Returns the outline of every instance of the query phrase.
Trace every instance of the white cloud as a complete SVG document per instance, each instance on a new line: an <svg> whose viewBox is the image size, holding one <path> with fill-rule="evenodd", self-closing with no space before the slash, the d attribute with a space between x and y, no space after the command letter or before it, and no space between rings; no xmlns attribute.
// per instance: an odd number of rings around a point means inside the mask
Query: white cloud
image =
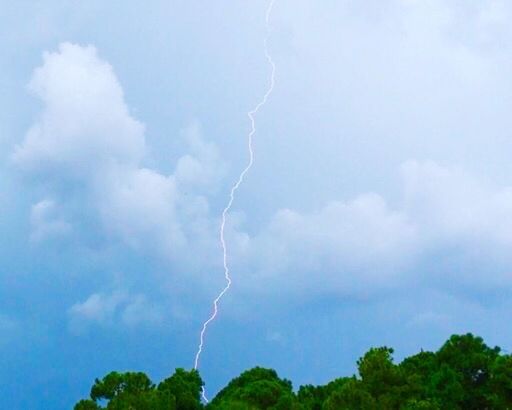
<svg viewBox="0 0 512 410"><path fill-rule="evenodd" d="M82 303L78 303L72 306L70 310L71 316L76 319L80 319L84 321L90 321L99 323L103 323L111 319L121 303L126 299L126 295L120 292L116 292L109 295L104 295L96 293L89 296L87 300Z"/></svg>
<svg viewBox="0 0 512 410"><path fill-rule="evenodd" d="M168 177L146 168L137 169L115 170L105 176L97 192L97 204L103 224L109 232L121 238L133 247L138 247L149 240L152 244L167 250L182 246L185 241L177 215L176 204L179 195L173 176Z"/></svg>
<svg viewBox="0 0 512 410"><path fill-rule="evenodd" d="M30 217L31 229L30 240L34 242L38 242L51 237L56 237L68 234L70 233L72 228L70 224L63 219L59 214L59 210L56 203L50 199L45 199L40 201L32 206Z"/></svg>
<svg viewBox="0 0 512 410"><path fill-rule="evenodd" d="M135 326L143 324L157 324L163 321L163 316L159 308L151 304L147 299L145 295L135 295L125 307L122 314L122 322L129 326Z"/></svg>
<svg viewBox="0 0 512 410"><path fill-rule="evenodd" d="M268 226L247 244L247 251L263 280L267 275L275 275L274 280L287 283L286 287L306 289L313 288L317 291L352 291L356 287L365 287L369 281L373 285L383 285L396 276L400 276L402 267L415 251L417 238L415 228L404 215L390 210L383 199L374 193L361 196L350 202L331 202L317 212L309 214L303 214L290 210L279 211Z"/></svg>
<svg viewBox="0 0 512 410"><path fill-rule="evenodd" d="M439 246L446 240L474 240L482 242L491 242L496 245L508 247L512 246L512 187L499 188L466 174L462 170L443 167L433 162L418 163L412 160L403 165L403 172L405 184L405 211L415 223L422 227L422 233Z"/></svg>
<svg viewBox="0 0 512 410"><path fill-rule="evenodd" d="M62 43L57 52L44 54L43 65L35 70L29 88L43 101L43 109L39 118L26 135L24 141L16 147L12 156L14 163L28 175L42 182L47 194L57 198L60 207L65 208L70 217L86 213L99 221L88 226L97 225L102 232L135 248L155 250L167 257L184 259L196 257L181 252L194 234L194 243L209 242L204 237L211 235L208 200L203 194L215 192L225 171L225 166L215 145L202 140L199 125L194 124L182 133L190 152L177 160L175 173L167 175L143 165L149 151L145 141L143 124L132 117L124 100L122 88L111 66L99 57L95 47ZM40 240L68 230L68 223L54 216L57 211L55 201L43 202L35 205L32 211L33 239Z"/></svg>
<svg viewBox="0 0 512 410"><path fill-rule="evenodd" d="M200 271L212 266L219 267L218 219L210 215L208 196L217 189L225 172L225 166L215 145L202 140L198 125L193 125L184 132L190 152L177 160L174 173L165 174L145 166L147 148L142 124L130 116L118 81L110 65L99 58L94 48L63 44L56 53L45 53L43 66L35 71L30 87L44 102L42 115L12 155L15 163L30 174L55 169L60 172L47 174L49 179L57 185L70 176L74 177L74 189L80 193L74 201L90 208L98 219L101 231L137 249L154 249L176 261L192 264ZM267 225L245 232L233 213L230 218L229 249L233 269L244 273L239 281L248 289L265 289L270 283L273 289L289 289L292 293L313 290L317 292L360 293L399 285L415 278L417 272L432 269L424 262L437 253L450 251L461 264L475 258L494 266L495 283L509 283L508 272L494 265L493 259L497 254L506 259L512 239L512 191L475 179L461 170L441 166L433 162L409 162L403 165L404 202L396 207L386 200L385 194L369 193L342 200L337 192L334 198L310 213L286 208L278 211ZM476 71L466 74L490 82L487 62L481 66L470 62L483 56L463 50L459 60L453 60L452 73L469 62ZM48 226L33 236L42 238L63 227L58 220L44 219L35 212L35 225ZM395 78L389 85L409 105L411 94L422 94L422 89L414 92ZM406 36L415 45L425 34L419 29L404 25L413 31ZM441 51L436 49L436 37L428 51L439 57L455 46L445 43ZM386 128L397 113L379 114L377 120ZM453 18L448 10L445 17L441 16L436 36L445 35L443 18ZM418 17L416 5L405 5L410 8L407 23ZM372 138L379 135L379 144L393 145L394 141L374 132ZM66 206L67 198L48 192L62 206ZM401 69L418 64L409 54L407 62ZM375 91L370 85L362 89L363 94ZM366 151L381 152L378 145ZM358 39L369 46L369 38ZM479 280L478 273L466 274ZM382 106L396 106L398 100ZM359 108L359 99L350 109ZM468 78L459 80L467 87ZM410 128L411 120L401 132ZM375 82L382 77L370 76Z"/></svg>
<svg viewBox="0 0 512 410"><path fill-rule="evenodd" d="M17 147L13 155L14 162L22 168L35 171L50 170L80 176L89 175L110 162L132 164L138 164L145 154L144 128L142 124L131 117L125 104L122 89L110 65L98 57L97 50L91 46L83 47L68 43L62 43L57 52L43 54L43 65L35 70L28 88L43 101L44 108L39 118L26 134L24 142Z"/></svg>
<svg viewBox="0 0 512 410"><path fill-rule="evenodd" d="M183 136L187 142L190 153L183 156L178 160L175 173L177 183L187 189L200 189L202 193L214 192L218 187L226 172L226 166L221 157L215 144L206 142L201 137L201 130L200 126L197 122L192 124L183 132Z"/></svg>
<svg viewBox="0 0 512 410"><path fill-rule="evenodd" d="M153 325L161 322L162 316L158 308L147 300L146 295L138 294L133 295L124 291L117 290L109 293L95 293L91 295L82 303L77 303L70 308L68 312L70 330L75 333L80 333L87 329L90 325L109 326L120 324L129 326L146 325Z"/></svg>
<svg viewBox="0 0 512 410"><path fill-rule="evenodd" d="M281 294L285 290L290 293L311 294L322 293L361 294L403 285L411 281L437 279L443 274L445 283L464 283L478 287L512 286L512 272L510 268L512 243L512 187L499 188L479 180L455 168L444 167L434 162L409 161L402 166L404 201L394 211L381 196L373 193L362 195L348 202L334 201L313 213L303 213L287 209L277 212L270 223L252 236L243 232L232 222L230 230L231 252L235 255L237 271L242 272L237 278L249 293L255 290ZM444 260L437 259L437 255L444 255Z"/></svg>

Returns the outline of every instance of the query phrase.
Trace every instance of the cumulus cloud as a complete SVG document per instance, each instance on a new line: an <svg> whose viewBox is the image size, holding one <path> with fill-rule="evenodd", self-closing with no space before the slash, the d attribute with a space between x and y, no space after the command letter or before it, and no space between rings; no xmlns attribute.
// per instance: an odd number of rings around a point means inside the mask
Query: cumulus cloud
<svg viewBox="0 0 512 410"><path fill-rule="evenodd" d="M366 194L348 202L335 201L328 204L318 211L308 214L303 214L289 209L279 211L273 218L270 224L246 244L247 252L263 278L270 275L291 289L298 287L305 290L314 287L316 291L352 291L354 287L365 286L369 283L384 285L392 277L399 276L404 265L415 251L416 239L416 229L403 214L390 210L383 198L375 194Z"/></svg>
<svg viewBox="0 0 512 410"><path fill-rule="evenodd" d="M226 166L215 144L204 141L201 135L201 126L196 122L185 129L183 133L183 137L187 143L190 153L183 156L178 160L175 173L177 183L187 189L199 189L201 193L208 193L215 192L226 172Z"/></svg>
<svg viewBox="0 0 512 410"><path fill-rule="evenodd" d="M209 214L209 202L206 195L217 191L226 168L215 145L204 141L201 135L200 126L195 122L182 132L182 136L190 152L178 158L174 173L165 175L148 168L111 168L109 173L102 176L103 180L96 192L98 207L103 223L110 233L115 233L128 243L136 247L143 243L150 244L177 258L179 253L184 257L183 250L185 246L194 247L194 242L210 242L214 222Z"/></svg>
<svg viewBox="0 0 512 410"><path fill-rule="evenodd" d="M92 46L83 47L68 43L62 43L57 52L46 52L43 56L43 65L35 70L28 87L43 103L43 110L37 121L28 131L22 144L17 146L13 154L13 161L22 168L35 171L54 170L58 172L80 176L89 175L111 162L136 165L143 157L146 150L143 125L131 116L125 103L122 89L111 66L99 57L96 49Z"/></svg>
<svg viewBox="0 0 512 410"><path fill-rule="evenodd" d="M405 186L405 211L422 229L423 234L427 235L432 242L443 243L446 239L455 240L476 240L482 243L487 242L507 247L512 246L512 187L499 188L469 175L459 169L443 167L433 162L423 162L409 161L402 166Z"/></svg>
<svg viewBox="0 0 512 410"><path fill-rule="evenodd" d="M88 297L85 301L74 305L68 310L69 324L71 332L79 333L85 330L91 325L108 326L112 326L122 324L129 326L146 325L153 325L161 322L162 316L157 306L151 304L143 294L131 294L125 291L116 290L109 293L94 293Z"/></svg>
<svg viewBox="0 0 512 410"><path fill-rule="evenodd" d="M59 210L56 203L50 199L45 199L33 205L31 209L30 220L32 231L31 229L30 240L34 242L38 242L51 237L56 237L65 235L71 232L71 225L62 218L59 214Z"/></svg>
<svg viewBox="0 0 512 410"><path fill-rule="evenodd" d="M200 127L195 123L182 133L190 151L177 160L174 172L167 175L144 165L149 150L145 141L144 126L130 115L120 86L111 66L100 58L93 47L62 44L56 53L45 53L43 65L35 71L30 87L43 102L42 114L13 154L13 161L30 175L55 170L46 174L54 186L74 177L73 201L87 208L97 219L100 231L137 249L155 249L173 260L194 265L196 272L219 265L218 218L211 216L208 195L217 190L226 172L226 167L215 145L202 140ZM292 293L307 291L355 294L396 286L416 278L416 272L432 269L425 262L434 263L436 254L451 252L456 264L484 261L493 266L494 284L509 282L509 273L493 261L497 255L505 262L512 239L512 227L509 216L512 211L512 190L480 181L461 169L442 166L434 162L409 161L402 166L403 184L403 202L392 206L383 194L371 192L342 200L335 198L310 212L288 209L277 211L268 224L245 231L240 214L230 216L229 237L230 259L240 275L240 282L247 290L285 287ZM69 194L58 191L47 193L56 200L44 200L34 205L32 213L33 239L41 240L69 230L67 221L57 216L57 208L68 207ZM93 306L103 300L98 296L90 302ZM478 274L467 275L478 281Z"/></svg>
<svg viewBox="0 0 512 410"><path fill-rule="evenodd" d="M174 265L172 277L193 275L194 269L199 270L219 262L210 256L217 251L215 237L216 218L210 217L208 195L216 192L226 168L215 145L203 140L199 124L195 123L185 129L179 137L183 139L189 152L177 159L174 172L167 174L146 166L150 150L146 142L143 124L132 117L124 100L123 91L111 66L100 58L95 48L63 43L56 52L44 54L42 66L35 70L29 88L41 99L43 106L41 114L12 154L13 163L36 183L38 192L42 191L47 197L32 205L30 217L32 230L30 238L35 244L64 235L81 235L83 229L92 231L83 234L105 237L116 243L120 242L141 253L160 257ZM69 309L70 330L78 333L92 324L103 326L117 323L133 326L143 323L158 323L161 316L158 309L141 294L132 294L127 290L107 293L95 293Z"/></svg>
<svg viewBox="0 0 512 410"><path fill-rule="evenodd" d="M185 241L176 212L176 203L179 196L173 176L165 176L149 169L139 168L119 171L114 170L108 174L98 188L97 197L97 204L103 224L109 232L121 238L133 247L138 247L147 240L151 240L153 245L161 246L165 249L173 249L174 246L181 247Z"/></svg>
<svg viewBox="0 0 512 410"><path fill-rule="evenodd" d="M33 239L39 241L69 230L69 223L56 217L57 202L69 215L86 213L98 222L88 226L97 226L99 231L136 249L151 249L172 258L184 258L183 248L190 240L190 235L211 235L208 200L203 194L215 192L225 170L225 166L214 144L203 141L198 123L184 130L182 137L190 151L177 160L174 173L167 175L145 166L149 150L144 133L144 125L132 117L123 96L123 90L110 64L100 58L95 47L63 43L56 52L44 52L42 66L36 69L28 87L43 103L42 112L21 143L13 151L12 160L25 174L44 182L43 186L56 200L44 200L32 206Z"/></svg>
<svg viewBox="0 0 512 410"><path fill-rule="evenodd" d="M505 261L511 262L510 253L512 246L512 189L508 187L500 188L484 182L456 168L443 166L431 161L422 162L408 161L402 166L403 202L393 210L380 195L371 192L349 201L334 201L315 212L305 213L287 209L277 212L268 225L252 235L237 229L236 224L231 227L231 238L237 257L237 268L245 273L240 280L248 290L273 291L277 289L280 295L284 289L290 292L360 294L402 285L423 276L435 282L441 274L447 283L495 286L512 285L512 273ZM464 272L454 277L451 272Z"/></svg>

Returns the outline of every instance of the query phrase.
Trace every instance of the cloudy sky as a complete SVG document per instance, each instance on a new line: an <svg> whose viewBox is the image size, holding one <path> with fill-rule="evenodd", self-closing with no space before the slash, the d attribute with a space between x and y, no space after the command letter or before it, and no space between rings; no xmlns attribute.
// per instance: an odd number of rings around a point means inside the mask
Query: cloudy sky
<svg viewBox="0 0 512 410"><path fill-rule="evenodd" d="M218 320L209 330L200 369L210 396L242 370L255 365L269 366L298 384L319 383L353 372L356 359L372 345L395 346L397 360L422 348L435 350L451 333L472 331L489 342L509 349L512 330L508 324L512 304L512 75L512 5L505 0L397 0L335 1L277 0L271 18L269 49L276 64L276 85L269 101L258 114L254 165L238 193L225 230L234 285L222 304ZM270 70L263 50L267 1L150 1L146 2L25 0L2 3L0 45L0 386L4 408L65 410L87 394L94 379L113 369L147 371L156 381L170 374L175 367L192 367L201 325L211 312L211 301L223 286L222 254L218 238L220 216L232 185L247 162L248 114L268 88Z"/></svg>

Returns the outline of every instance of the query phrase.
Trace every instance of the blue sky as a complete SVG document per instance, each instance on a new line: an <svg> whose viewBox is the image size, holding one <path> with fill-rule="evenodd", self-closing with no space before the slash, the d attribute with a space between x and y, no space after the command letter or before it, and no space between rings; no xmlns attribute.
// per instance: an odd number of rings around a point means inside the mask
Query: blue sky
<svg viewBox="0 0 512 410"><path fill-rule="evenodd" d="M238 193L226 230L234 284L223 302L218 320L209 330L200 369L211 395L242 370L255 365L271 366L298 384L323 382L353 372L357 358L372 345L393 345L397 359L423 348L436 349L451 333L472 331L509 350L512 331L507 325L511 304L512 188L511 137L512 5L503 0L469 1L331 1L275 0L269 49L276 63L276 85L270 100L258 115L254 165ZM232 184L247 161L248 113L265 92L270 74L263 50L267 2L150 1L145 3L94 0L86 2L22 1L2 4L0 46L0 230L0 386L5 408L68 409L88 392L93 380L111 370L143 370L159 381L177 367L192 367L200 328L210 312L212 299L223 286L222 255L218 237L220 217Z"/></svg>

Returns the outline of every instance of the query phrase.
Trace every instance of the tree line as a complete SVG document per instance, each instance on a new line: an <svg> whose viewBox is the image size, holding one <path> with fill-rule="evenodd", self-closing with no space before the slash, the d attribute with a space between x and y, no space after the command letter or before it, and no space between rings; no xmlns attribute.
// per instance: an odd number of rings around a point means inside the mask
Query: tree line
<svg viewBox="0 0 512 410"><path fill-rule="evenodd" d="M504 354L499 347L488 347L481 338L468 333L464 335L452 335L437 352L421 351L396 364L393 359L393 349L386 347L372 348L357 361L358 374L350 377L340 377L324 385L304 385L295 392L290 381L279 377L275 370L258 367L246 371L232 380L207 405L201 402L201 390L204 384L197 370L176 369L173 375L157 384L153 383L146 374L140 372L110 373L100 380L96 379L90 393L90 397L75 404L74 410L281 410L461 410L512 409L512 355Z"/></svg>

